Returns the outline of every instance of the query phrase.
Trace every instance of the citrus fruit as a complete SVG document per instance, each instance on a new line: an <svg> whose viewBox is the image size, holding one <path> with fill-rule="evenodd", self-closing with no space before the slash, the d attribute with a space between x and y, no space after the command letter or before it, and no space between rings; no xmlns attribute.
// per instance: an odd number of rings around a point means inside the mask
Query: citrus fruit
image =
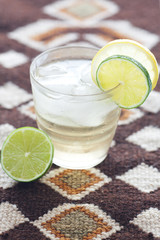
<svg viewBox="0 0 160 240"><path fill-rule="evenodd" d="M18 129L17 129L10 134L5 141L2 147L1 156L1 165L4 170L12 179L23 182L29 182L37 179L43 175L52 165L53 153L54 152L53 145L49 137L42 131L38 129L31 127L23 127Z"/></svg>
<svg viewBox="0 0 160 240"><path fill-rule="evenodd" d="M150 92L152 88L152 84L149 75L147 71L140 63L133 59L129 57L121 55L116 55L108 58L101 62L98 67L96 74L96 79L97 83L101 89L105 91L110 89L114 89L112 95L113 100L122 108L133 108L138 106L142 104L145 100Z"/></svg>
<svg viewBox="0 0 160 240"><path fill-rule="evenodd" d="M126 39L118 39L120 40L115 40L108 43L108 44L98 51L92 61L92 67L91 71L92 75L92 78L96 84L96 75L97 69L101 62L105 60L107 58L114 55L122 55L127 56L134 59L144 66L148 72L149 73L152 84L152 89L154 89L158 80L159 73L158 66L157 62L154 56L149 49L148 49L139 43L135 41Z"/></svg>

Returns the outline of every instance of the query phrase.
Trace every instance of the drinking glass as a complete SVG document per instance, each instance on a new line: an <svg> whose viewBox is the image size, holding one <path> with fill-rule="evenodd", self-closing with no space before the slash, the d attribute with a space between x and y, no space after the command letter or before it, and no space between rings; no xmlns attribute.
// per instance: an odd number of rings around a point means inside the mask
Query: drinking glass
<svg viewBox="0 0 160 240"><path fill-rule="evenodd" d="M53 88L54 86L48 88L47 81L52 81L52 74L53 74L54 81L60 81L65 80L65 73L61 78L57 73L57 69L52 68L52 73L43 71L41 78L39 78L41 67L46 66L49 64L58 62L61 70L59 74L63 71L63 63L69 60L69 69L75 73L76 69L72 68L72 63L77 60L91 62L98 49L83 47L62 47L64 48L50 49L37 56L33 61L30 68L30 75L35 109L37 122L38 127L49 135L54 144L54 154L53 163L64 168L75 169L86 169L95 166L101 162L106 158L108 151L115 133L120 113L120 109L112 100L112 95L113 89L107 92L100 91L96 93L81 94L67 93L63 90L70 87L65 82L65 86L58 90Z"/></svg>

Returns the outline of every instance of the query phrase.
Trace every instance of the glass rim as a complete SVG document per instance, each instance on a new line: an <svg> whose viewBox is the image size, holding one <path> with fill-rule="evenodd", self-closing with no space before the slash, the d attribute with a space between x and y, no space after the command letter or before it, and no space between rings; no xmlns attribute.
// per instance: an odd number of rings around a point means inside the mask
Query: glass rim
<svg viewBox="0 0 160 240"><path fill-rule="evenodd" d="M83 46L78 46L74 45L76 46L65 46L53 48L50 48L37 55L32 61L30 67L30 74L32 78L31 77L31 81L34 80L37 85L46 91L50 92L50 94L58 94L63 96L78 97L78 98L85 97L104 96L109 94L116 89L117 89L120 84L106 91L103 91L101 88L102 92L98 93L88 94L76 94L64 93L59 91L55 91L50 89L46 87L38 81L35 77L33 73L33 66L36 65L37 60L44 56L46 54L54 51L66 49L70 48L79 49L84 49L97 50L98 52L98 48Z"/></svg>

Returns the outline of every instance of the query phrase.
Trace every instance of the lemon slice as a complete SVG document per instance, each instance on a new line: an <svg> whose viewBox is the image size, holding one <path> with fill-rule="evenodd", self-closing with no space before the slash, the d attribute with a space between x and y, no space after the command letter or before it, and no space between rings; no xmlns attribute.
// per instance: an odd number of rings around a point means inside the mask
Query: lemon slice
<svg viewBox="0 0 160 240"><path fill-rule="evenodd" d="M120 40L115 40L108 43L108 44L98 51L92 61L92 67L91 71L92 75L92 78L96 84L96 75L97 69L101 62L107 58L114 55L122 55L127 56L134 59L143 65L149 73L152 84L152 89L154 89L157 83L159 74L158 65L154 55L150 52L151 51L139 43L135 41L126 39L118 39Z"/></svg>
<svg viewBox="0 0 160 240"><path fill-rule="evenodd" d="M54 152L53 145L49 137L42 131L38 129L31 127L24 127L14 130L8 137L4 143L2 148L1 155L1 164L4 171L13 179L17 181L25 182L29 182L37 179L43 175L52 165L53 153Z"/></svg>
<svg viewBox="0 0 160 240"><path fill-rule="evenodd" d="M97 69L96 76L96 81L98 86L104 91L111 90L109 89L114 89L112 92L112 97L115 102L122 108L134 108L140 106L145 100L149 94L152 88L152 84L148 72L143 65L134 59L127 56L119 55L109 57L100 63Z"/></svg>

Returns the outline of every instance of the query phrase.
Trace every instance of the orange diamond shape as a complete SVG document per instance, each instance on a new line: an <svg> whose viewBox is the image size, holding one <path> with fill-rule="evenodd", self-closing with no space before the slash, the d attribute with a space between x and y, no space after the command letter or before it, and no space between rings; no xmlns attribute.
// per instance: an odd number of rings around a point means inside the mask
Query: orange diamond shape
<svg viewBox="0 0 160 240"><path fill-rule="evenodd" d="M133 116L133 112L131 112L131 111L126 109L122 109L120 117L120 120L124 120L128 119L132 114Z"/></svg>
<svg viewBox="0 0 160 240"><path fill-rule="evenodd" d="M112 227L105 222L104 223L103 218L98 217L98 215L88 209L87 209L83 206L76 206L65 210L53 217L49 220L40 224L40 225L48 231L49 231L57 237L64 240L70 240L74 239L85 240L91 239L95 237L103 232L108 232L112 230Z"/></svg>
<svg viewBox="0 0 160 240"><path fill-rule="evenodd" d="M94 2L80 1L79 1L72 5L72 6L61 9L61 12L66 13L70 15L75 18L79 19L80 20L85 19L89 17L93 16L100 13L101 12L107 10L98 4Z"/></svg>
<svg viewBox="0 0 160 240"><path fill-rule="evenodd" d="M99 177L87 170L73 170L67 169L60 173L56 176L48 179L47 180L55 184L60 188L65 191L69 194L71 194L71 195L80 193L85 190L89 187L103 180L103 179Z"/></svg>

